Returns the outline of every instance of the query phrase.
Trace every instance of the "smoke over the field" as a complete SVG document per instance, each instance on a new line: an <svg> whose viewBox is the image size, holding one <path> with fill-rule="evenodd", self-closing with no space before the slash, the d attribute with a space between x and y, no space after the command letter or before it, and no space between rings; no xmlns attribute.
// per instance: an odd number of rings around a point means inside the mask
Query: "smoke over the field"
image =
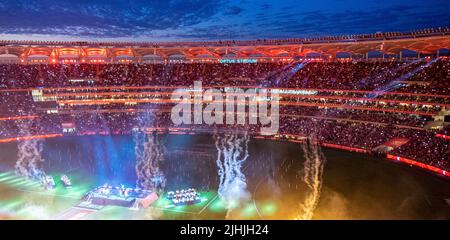
<svg viewBox="0 0 450 240"><path fill-rule="evenodd" d="M29 139L31 140L18 141L18 153L17 160L15 166L16 174L31 179L37 179L39 180L46 175L42 167L44 160L42 157L42 153L43 147L41 139ZM23 136L29 136L30 134L31 122L27 122L19 123L20 135Z"/></svg>
<svg viewBox="0 0 450 240"><path fill-rule="evenodd" d="M243 133L229 133L219 134L217 133L214 135L215 143L218 153L216 163L217 163L219 178L219 188L218 192L221 199L225 204L227 209L227 217L229 217L234 208L239 207L241 203L250 200L250 194L247 190L247 185L246 178L242 170L243 163L249 158L248 146L249 138L247 131Z"/></svg>
<svg viewBox="0 0 450 240"><path fill-rule="evenodd" d="M300 207L297 219L306 220L312 219L313 215L318 203L320 197L322 185L322 178L325 158L318 144L309 139L306 143L302 145L305 160L304 164L302 181L308 186L306 197L300 204L299 203Z"/></svg>
<svg viewBox="0 0 450 240"><path fill-rule="evenodd" d="M135 144L136 168L137 181L136 183L137 187L150 190L163 189L165 185L166 180L164 175L160 168L160 164L164 159L164 147L162 142L159 136L155 133L147 134L140 132L133 135Z"/></svg>

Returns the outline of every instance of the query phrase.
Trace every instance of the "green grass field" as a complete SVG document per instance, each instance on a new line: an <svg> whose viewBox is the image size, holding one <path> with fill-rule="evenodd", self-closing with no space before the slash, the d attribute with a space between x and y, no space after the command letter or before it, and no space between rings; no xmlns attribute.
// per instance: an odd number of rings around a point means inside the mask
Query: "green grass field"
<svg viewBox="0 0 450 240"><path fill-rule="evenodd" d="M8 218L17 219L224 219L227 211L224 204L219 198L217 192L213 191L208 191L200 192L202 200L200 203L187 206L174 206L169 200L162 196L147 209L133 210L127 208L115 206L107 206L97 210L88 210L77 207L82 201L82 196L95 186L92 179L77 175L70 175L74 187L67 189L57 182L56 188L51 190L46 190L37 182L20 177L11 172L0 173L0 214ZM248 219L257 218L257 211L253 203L249 202L240 209L239 215L243 218ZM262 208L265 211L272 211L271 206ZM58 176L54 174L54 179L57 180Z"/></svg>

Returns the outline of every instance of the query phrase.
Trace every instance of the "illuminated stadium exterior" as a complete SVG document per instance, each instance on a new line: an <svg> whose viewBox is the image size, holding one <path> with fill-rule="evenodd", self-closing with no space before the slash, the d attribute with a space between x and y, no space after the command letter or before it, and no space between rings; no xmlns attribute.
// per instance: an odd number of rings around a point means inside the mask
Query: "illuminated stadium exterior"
<svg viewBox="0 0 450 240"><path fill-rule="evenodd" d="M275 40L199 42L92 42L22 41L0 40L0 61L4 63L38 64L47 63L62 63L66 64L77 63L132 63L185 62L256 61L273 61L282 60L287 61L299 58L306 58L312 53L319 54L321 59L332 60L337 58L337 53L344 52L363 59L369 57L369 52L377 52L384 53L378 58L385 58L385 55L395 55L399 59L403 59L402 50L409 50L417 52L417 59L422 54L433 54L439 57L439 50L446 48L450 45L450 28L439 28L403 33L396 32L359 35L312 38Z"/></svg>

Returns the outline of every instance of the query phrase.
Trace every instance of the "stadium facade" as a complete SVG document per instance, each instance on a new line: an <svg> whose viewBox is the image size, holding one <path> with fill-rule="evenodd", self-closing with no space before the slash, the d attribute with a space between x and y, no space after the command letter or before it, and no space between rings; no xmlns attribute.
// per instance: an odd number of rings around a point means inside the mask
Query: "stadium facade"
<svg viewBox="0 0 450 240"><path fill-rule="evenodd" d="M397 32L342 36L276 40L234 41L200 42L82 42L36 41L22 41L0 40L0 63L41 64L54 64L61 63L65 64L82 63L156 63L179 62L209 62L232 61L249 62L260 61L288 61L300 58L317 58L323 60L332 60L337 59L339 53L349 53L348 58L369 59L369 52L378 52L377 58L396 58L401 60L405 58L419 58L425 55L431 55L439 57L441 49L450 48L450 28L437 28L403 33ZM415 51L415 55L403 56L403 50Z"/></svg>

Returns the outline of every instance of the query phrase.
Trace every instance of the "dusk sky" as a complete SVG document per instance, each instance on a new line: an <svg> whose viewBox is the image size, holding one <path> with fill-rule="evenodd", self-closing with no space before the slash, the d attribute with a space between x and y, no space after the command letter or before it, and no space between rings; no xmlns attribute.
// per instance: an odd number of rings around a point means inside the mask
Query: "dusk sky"
<svg viewBox="0 0 450 240"><path fill-rule="evenodd" d="M100 1L82 0L65 1L49 0L0 0L0 39L45 39L64 40L75 39L98 40L173 41L281 38L287 38L317 36L383 32L392 31L406 31L431 27L450 26L450 0L444 0L299 0L295 1L287 0L256 1L242 0L220 1L198 0L135 1L105 0Z"/></svg>

